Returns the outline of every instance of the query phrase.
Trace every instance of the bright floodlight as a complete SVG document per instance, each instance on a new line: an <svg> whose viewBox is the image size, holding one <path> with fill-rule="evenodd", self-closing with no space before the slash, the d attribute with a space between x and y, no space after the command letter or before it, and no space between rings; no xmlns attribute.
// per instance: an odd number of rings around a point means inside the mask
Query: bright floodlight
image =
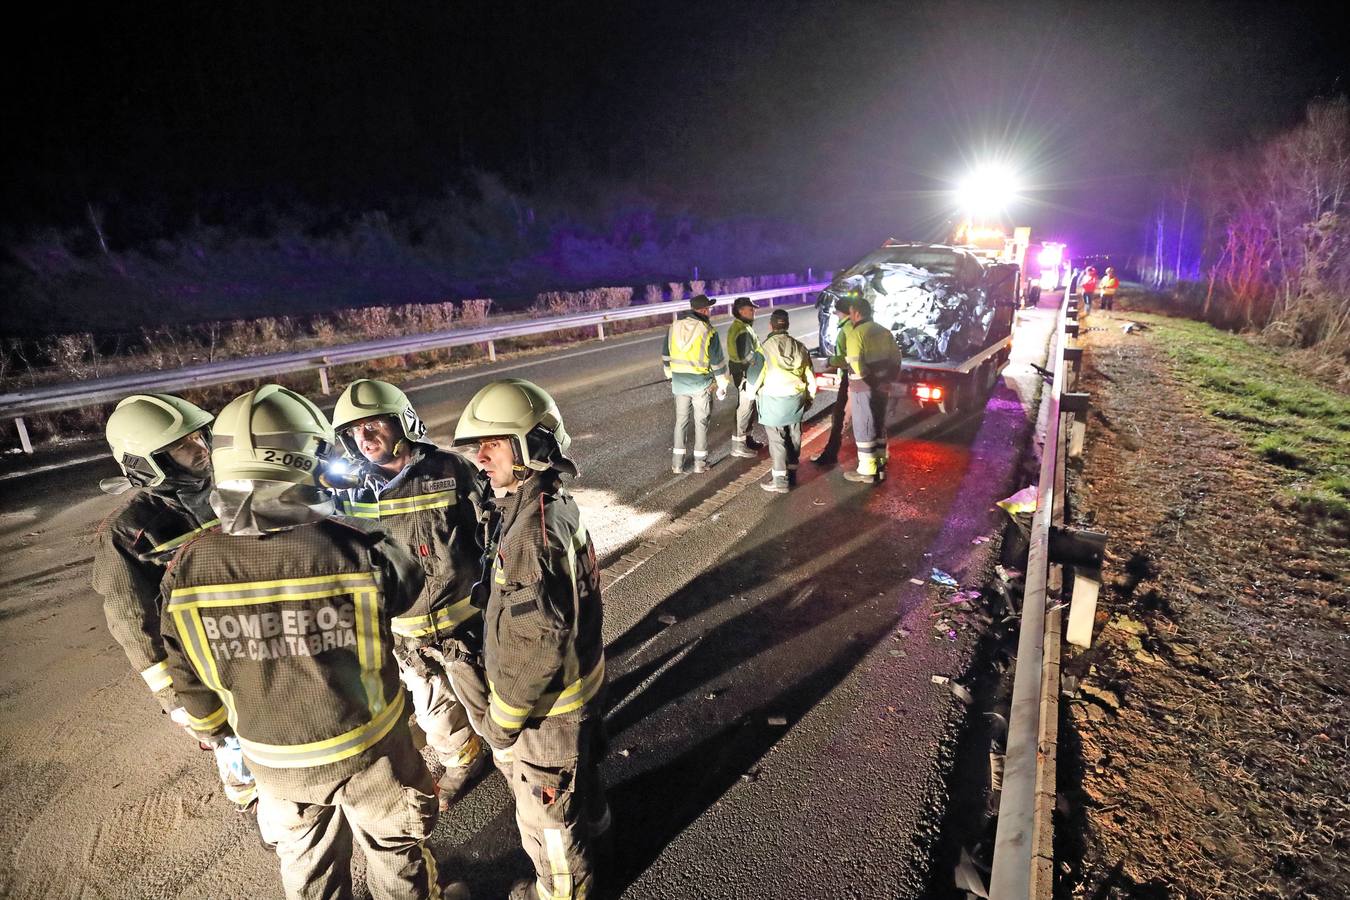
<svg viewBox="0 0 1350 900"><path fill-rule="evenodd" d="M1015 197L1019 188L1014 173L1007 167L990 165L977 168L958 183L956 193L960 208L969 216L975 219L990 217L1003 212Z"/></svg>

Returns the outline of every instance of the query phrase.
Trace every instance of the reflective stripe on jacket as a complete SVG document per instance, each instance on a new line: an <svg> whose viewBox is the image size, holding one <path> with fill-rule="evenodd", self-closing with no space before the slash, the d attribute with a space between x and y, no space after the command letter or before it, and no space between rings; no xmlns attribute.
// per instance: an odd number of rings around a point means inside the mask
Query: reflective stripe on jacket
<svg viewBox="0 0 1350 900"><path fill-rule="evenodd" d="M706 389L715 381L729 385L728 367L717 331L706 317L691 313L670 326L663 345L663 369L665 376L672 381L672 388L675 394L694 394Z"/></svg>
<svg viewBox="0 0 1350 900"><path fill-rule="evenodd" d="M321 783L360 770L374 758L376 745L396 731L400 740L409 740L397 667L391 652L390 615L408 610L423 587L420 567L381 531L335 518L260 536L233 536L211 531L186 544L169 567L162 590L166 599L162 627L172 680L193 729L209 739L234 733L260 783L276 785Z"/></svg>
<svg viewBox="0 0 1350 900"><path fill-rule="evenodd" d="M103 598L104 611L110 633L121 646L130 663L167 711L177 707L161 636L159 590L165 567L175 549L219 523L214 518L200 523L189 508L178 501L173 491L141 489L99 526L91 584Z"/></svg>
<svg viewBox="0 0 1350 900"><path fill-rule="evenodd" d="M755 391L757 406L761 423L767 427L779 427L799 423L817 390L808 349L786 332L775 332L763 341L761 359L752 365L749 377Z"/></svg>
<svg viewBox="0 0 1350 900"><path fill-rule="evenodd" d="M851 374L868 382L892 380L900 371L901 355L892 333L887 329L871 320L865 320L856 324L847 337L845 356Z"/></svg>
<svg viewBox="0 0 1350 900"><path fill-rule="evenodd" d="M727 351L730 364L734 366L748 366L752 361L755 351L760 349L760 343L752 324L738 318L734 318L727 331Z"/></svg>
<svg viewBox="0 0 1350 900"><path fill-rule="evenodd" d="M425 442L414 442L410 460L396 477L383 484L372 478L339 502L339 511L345 516L378 521L384 531L422 564L426 583L414 607L391 622L393 631L403 643L418 645L449 636L462 624L480 613L469 601L469 593L479 574L482 549L478 518L483 504L483 487L475 467L463 457Z"/></svg>
<svg viewBox="0 0 1350 900"><path fill-rule="evenodd" d="M1119 285L1119 280L1114 276L1104 276L1099 283L1099 291L1105 296L1111 296L1117 293Z"/></svg>
<svg viewBox="0 0 1350 900"><path fill-rule="evenodd" d="M574 500L561 486L555 472L545 472L528 479L516 493L497 501L501 509L499 535L495 544L491 592L486 609L483 666L487 702L485 709L469 709L476 726L494 747L503 748L524 742L530 760L560 759L574 753L578 721L597 715L605 678L599 574L593 546Z"/></svg>

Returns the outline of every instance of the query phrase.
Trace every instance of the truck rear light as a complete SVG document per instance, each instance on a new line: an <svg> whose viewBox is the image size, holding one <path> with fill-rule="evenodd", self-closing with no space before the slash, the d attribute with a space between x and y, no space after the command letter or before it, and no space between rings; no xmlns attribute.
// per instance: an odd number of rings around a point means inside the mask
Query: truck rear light
<svg viewBox="0 0 1350 900"><path fill-rule="evenodd" d="M939 386L932 386L925 384L917 384L914 390L916 396L919 400L928 401L941 401L943 394L943 389Z"/></svg>

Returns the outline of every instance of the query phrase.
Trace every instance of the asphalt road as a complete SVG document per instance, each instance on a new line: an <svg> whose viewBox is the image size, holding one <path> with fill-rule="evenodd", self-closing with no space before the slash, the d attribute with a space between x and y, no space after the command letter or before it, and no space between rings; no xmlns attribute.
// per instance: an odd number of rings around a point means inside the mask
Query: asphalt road
<svg viewBox="0 0 1350 900"><path fill-rule="evenodd" d="M964 631L934 628L945 610L927 576L935 565L973 587L987 575L992 544L971 543L1000 527L991 503L1016 488L1017 466L1034 424L1037 377L1026 363L1043 361L1052 316L1048 308L1022 314L1010 368L984 411L958 418L916 413L907 402L896 404L889 480L879 489L843 482L841 470L803 466L801 487L785 498L758 490L769 465L723 457L707 476L673 476L668 468L672 403L659 369L659 335L646 332L415 381L408 390L437 440L446 440L466 399L498 373L530 378L550 389L565 415L582 475L574 486L605 566L611 750L606 769L617 826L616 883L627 897L911 897L926 893L929 847L944 803L943 771L963 708L929 676L961 674L975 639ZM97 479L115 473L110 463L85 463L9 479L0 487L0 642L5 656L0 678L0 893L24 897L278 896L275 859L252 843L220 794L209 760L160 714L104 627L100 601L87 585L91 530L119 502L97 492ZM512 880L527 873L505 787L494 774L443 819L431 843L448 873L469 879L478 898L502 896ZM728 448L732 411L729 401L715 411L714 460ZM794 312L792 331L813 344L814 313Z"/></svg>

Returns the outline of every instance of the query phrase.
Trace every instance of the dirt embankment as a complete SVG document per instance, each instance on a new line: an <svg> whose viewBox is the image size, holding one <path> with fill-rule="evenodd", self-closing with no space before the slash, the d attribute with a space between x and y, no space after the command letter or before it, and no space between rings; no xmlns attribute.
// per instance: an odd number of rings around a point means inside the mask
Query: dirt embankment
<svg viewBox="0 0 1350 900"><path fill-rule="evenodd" d="M1128 313L1087 319L1084 389L1094 404L1084 465L1070 483L1076 521L1110 533L1094 647L1064 661L1075 698L1064 705L1060 769L1060 897L1346 897L1350 887L1350 740L1345 708L1350 686L1350 565L1343 520L1350 419L1344 394L1302 380L1266 348L1183 321L1147 317L1148 331L1121 332ZM1304 446L1292 459L1273 445ZM1313 412L1288 397L1307 395ZM1326 502L1309 505L1310 490Z"/></svg>

